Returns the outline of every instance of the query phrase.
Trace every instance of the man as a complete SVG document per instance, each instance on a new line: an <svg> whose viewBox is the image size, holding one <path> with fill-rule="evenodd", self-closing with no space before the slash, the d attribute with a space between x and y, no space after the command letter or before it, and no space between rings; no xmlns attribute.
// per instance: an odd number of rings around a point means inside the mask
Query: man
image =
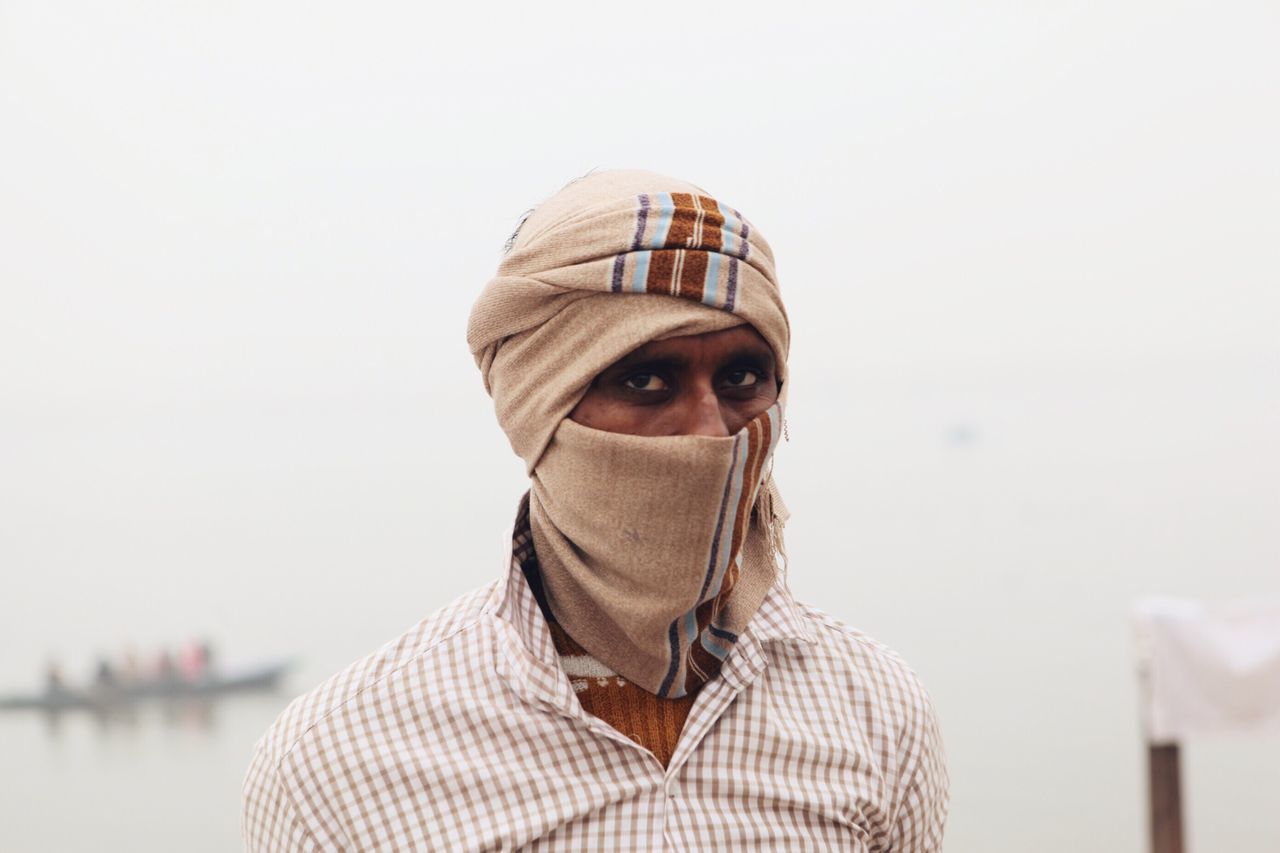
<svg viewBox="0 0 1280 853"><path fill-rule="evenodd" d="M789 333L769 246L738 212L682 181L639 171L594 173L567 186L529 216L473 310L467 336L504 430L530 473L498 580L455 602L291 704L259 744L245 784L244 831L251 850L511 850L639 850L840 849L913 853L940 850L948 784L932 705L912 671L889 649L791 597L780 562L785 511L771 476L771 455L782 430Z"/></svg>

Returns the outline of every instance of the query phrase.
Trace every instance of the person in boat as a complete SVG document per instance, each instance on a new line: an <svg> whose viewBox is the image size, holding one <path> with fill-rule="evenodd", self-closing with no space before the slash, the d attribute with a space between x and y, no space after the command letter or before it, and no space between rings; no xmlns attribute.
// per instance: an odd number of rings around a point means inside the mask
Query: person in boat
<svg viewBox="0 0 1280 853"><path fill-rule="evenodd" d="M501 425L532 478L520 502L497 581L457 600L291 704L258 744L245 781L242 821L248 849L512 849L536 844L551 850L804 848L921 853L940 850L949 788L936 714L922 683L898 654L790 594L781 529L788 515L772 475L772 455L783 429L790 334L770 246L738 211L691 184L648 172L604 171L574 181L525 218L471 314L467 338Z"/></svg>
<svg viewBox="0 0 1280 853"><path fill-rule="evenodd" d="M166 684L178 680L178 669L175 664L173 655L168 648L162 648L157 655L155 660L154 675L155 682L159 684Z"/></svg>
<svg viewBox="0 0 1280 853"><path fill-rule="evenodd" d="M50 661L46 666L45 689L48 696L56 698L66 695L69 691L64 677L62 671L61 665L56 661Z"/></svg>
<svg viewBox="0 0 1280 853"><path fill-rule="evenodd" d="M185 645L180 651L178 663L182 677L185 681L192 682L202 681L209 676L209 655L211 647L207 640L196 641L192 640Z"/></svg>
<svg viewBox="0 0 1280 853"><path fill-rule="evenodd" d="M204 639L199 642L198 647L201 664L201 670L203 678L212 678L216 673L216 661L214 653L214 646L210 640Z"/></svg>
<svg viewBox="0 0 1280 853"><path fill-rule="evenodd" d="M120 660L119 672L120 680L127 685L135 685L143 680L143 676L140 671L137 653L132 647L127 647L124 651Z"/></svg>
<svg viewBox="0 0 1280 853"><path fill-rule="evenodd" d="M94 678L94 687L99 690L112 690L118 686L118 679L116 671L107 657L103 656L99 658L96 666Z"/></svg>

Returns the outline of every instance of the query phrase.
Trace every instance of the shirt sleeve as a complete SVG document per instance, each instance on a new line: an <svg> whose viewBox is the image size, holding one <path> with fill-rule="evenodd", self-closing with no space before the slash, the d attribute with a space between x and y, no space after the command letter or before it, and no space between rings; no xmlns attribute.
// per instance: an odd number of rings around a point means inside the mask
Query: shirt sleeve
<svg viewBox="0 0 1280 853"><path fill-rule="evenodd" d="M241 828L246 850L252 853L272 853L288 851L318 851L323 849L304 822L302 813L283 780L272 750L268 746L266 738L258 744L244 783L242 802Z"/></svg>
<svg viewBox="0 0 1280 853"><path fill-rule="evenodd" d="M917 718L917 731L905 741L912 745L903 767L909 767L908 780L895 817L890 850L894 853L937 853L942 850L943 831L949 804L949 779L945 764L943 746L935 710L930 698L921 687L919 694L921 713Z"/></svg>

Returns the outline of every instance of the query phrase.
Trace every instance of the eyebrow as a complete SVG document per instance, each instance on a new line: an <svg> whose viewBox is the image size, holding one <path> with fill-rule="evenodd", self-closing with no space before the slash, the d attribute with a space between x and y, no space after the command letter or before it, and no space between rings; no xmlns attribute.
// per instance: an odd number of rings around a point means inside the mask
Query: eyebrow
<svg viewBox="0 0 1280 853"><path fill-rule="evenodd" d="M746 344L735 348L727 353L725 359L726 363L754 360L759 362L768 369L772 370L776 363L772 352L768 347Z"/></svg>
<svg viewBox="0 0 1280 853"><path fill-rule="evenodd" d="M691 359L683 355L662 353L650 354L642 352L635 352L623 358L610 367L609 371L634 369L638 368L676 370L687 368ZM757 345L745 344L726 352L721 360L723 364L747 361L756 361L771 372L774 368L775 362L773 354L768 348Z"/></svg>

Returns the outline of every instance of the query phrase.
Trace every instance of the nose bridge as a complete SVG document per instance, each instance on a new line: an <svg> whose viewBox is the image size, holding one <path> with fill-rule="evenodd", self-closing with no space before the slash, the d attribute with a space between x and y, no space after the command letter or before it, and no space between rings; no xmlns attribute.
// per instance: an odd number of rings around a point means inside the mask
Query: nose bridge
<svg viewBox="0 0 1280 853"><path fill-rule="evenodd" d="M722 413L719 397L710 381L697 384L690 395L684 434L723 437L731 435Z"/></svg>

